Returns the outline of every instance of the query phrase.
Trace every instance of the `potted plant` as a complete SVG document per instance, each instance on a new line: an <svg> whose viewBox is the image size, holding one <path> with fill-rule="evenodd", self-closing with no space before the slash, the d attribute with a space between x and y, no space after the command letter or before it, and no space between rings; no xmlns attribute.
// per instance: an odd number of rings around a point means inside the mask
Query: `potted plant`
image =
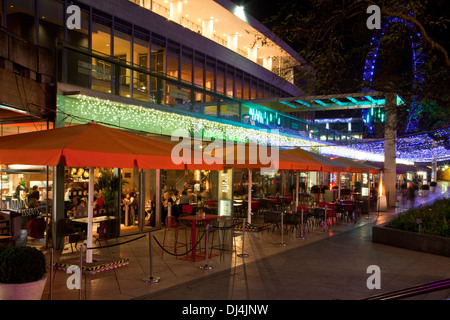
<svg viewBox="0 0 450 320"><path fill-rule="evenodd" d="M126 180L124 180L117 176L113 175L112 170L102 170L97 180L95 187L102 191L102 195L104 200L104 204L106 208L113 208L114 202L118 197L120 198L119 194L121 190L120 187L128 183Z"/></svg>
<svg viewBox="0 0 450 320"><path fill-rule="evenodd" d="M422 185L421 188L421 193L423 197L427 197L429 194L429 185L425 184L426 185Z"/></svg>
<svg viewBox="0 0 450 320"><path fill-rule="evenodd" d="M47 280L46 269L46 260L44 254L36 248L28 246L15 246L0 252L0 300L40 300Z"/></svg>
<svg viewBox="0 0 450 320"><path fill-rule="evenodd" d="M432 181L431 183L430 181L430 192L434 193L436 188L436 184L437 185L436 181Z"/></svg>

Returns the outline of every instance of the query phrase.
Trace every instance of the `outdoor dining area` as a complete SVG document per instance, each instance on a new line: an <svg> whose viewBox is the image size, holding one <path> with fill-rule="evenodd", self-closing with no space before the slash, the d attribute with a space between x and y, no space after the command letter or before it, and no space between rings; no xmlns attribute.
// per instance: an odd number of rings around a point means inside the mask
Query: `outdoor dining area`
<svg viewBox="0 0 450 320"><path fill-rule="evenodd" d="M209 225L212 236L222 245L225 232L213 233L218 230L244 229L254 231L270 230L301 235L320 227L323 232L338 224L354 222L357 216L366 213L382 190L377 188L381 176L378 168L347 159L340 161L298 148L274 148L278 156L264 162L258 145L250 143L214 149L207 160L201 150L192 149L190 153L174 160L173 153L175 144L95 123L88 123L25 134L0 137L0 161L3 165L16 164L48 166L52 188L46 200L48 215L46 232L50 245L58 249L64 249L68 236L70 245L86 241L88 249L102 244L100 240L117 239L132 227L136 234L159 230L164 233L163 252L181 256L181 252L189 252L182 260L202 259L196 251L206 239L201 239L202 233ZM83 200L85 213L79 217L74 199ZM61 228L68 222L74 223L78 228L65 231ZM92 250L87 250L86 262L92 261ZM252 154L258 155L256 161L249 161ZM92 145L85 143L95 139L97 143Z"/></svg>

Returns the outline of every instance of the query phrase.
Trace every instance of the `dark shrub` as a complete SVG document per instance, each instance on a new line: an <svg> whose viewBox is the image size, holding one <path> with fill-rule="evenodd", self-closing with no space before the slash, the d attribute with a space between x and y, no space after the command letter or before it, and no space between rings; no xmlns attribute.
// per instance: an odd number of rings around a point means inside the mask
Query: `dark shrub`
<svg viewBox="0 0 450 320"><path fill-rule="evenodd" d="M40 280L46 273L46 262L44 254L40 251L33 247L25 246L17 246L4 250L0 255L0 283L25 283Z"/></svg>

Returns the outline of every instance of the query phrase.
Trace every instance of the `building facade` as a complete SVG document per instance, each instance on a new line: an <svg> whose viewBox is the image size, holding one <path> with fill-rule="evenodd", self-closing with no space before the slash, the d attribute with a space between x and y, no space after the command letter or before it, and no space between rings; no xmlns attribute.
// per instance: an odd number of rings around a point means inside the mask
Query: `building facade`
<svg viewBox="0 0 450 320"><path fill-rule="evenodd" d="M320 141L345 144L350 137L272 108L251 102L263 99L297 97L311 91L312 84L302 88L295 85L294 71L299 68L310 69L291 48L238 6L227 0L189 0L185 1L145 0L68 1L56 0L0 0L0 74L2 90L0 90L0 112L2 116L2 135L52 128L93 121L160 138L170 137L174 130L182 128L192 132L198 128L232 133L235 140L244 141L263 138L282 146L313 145ZM38 168L28 176L5 166L4 173L11 173L2 179L2 193L11 207L15 186L21 179L39 182L47 199L53 199L54 219L63 218L67 212L67 205L74 193L83 196L85 177L77 175L77 168L56 168L49 174L48 168ZM145 228L145 211L155 194L155 184L160 178L154 170L145 173L140 170L115 168L113 173L127 181L127 185L118 193L115 214L119 216L121 195L134 192L140 193L140 209L132 220L122 221L122 225L136 227L139 232ZM162 181L166 186L179 184L185 178L185 173L166 173ZM310 79L303 79L302 83L313 84L313 72ZM195 180L203 179L197 171ZM144 185L152 186L144 191Z"/></svg>

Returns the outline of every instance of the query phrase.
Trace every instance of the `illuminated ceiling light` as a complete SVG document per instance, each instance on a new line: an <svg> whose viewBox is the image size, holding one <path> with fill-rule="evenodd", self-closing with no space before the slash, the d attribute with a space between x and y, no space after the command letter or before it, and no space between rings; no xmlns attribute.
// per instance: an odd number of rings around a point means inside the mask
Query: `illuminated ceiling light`
<svg viewBox="0 0 450 320"><path fill-rule="evenodd" d="M247 18L245 13L244 8L243 6L236 6L235 11L234 9L234 14L239 18L244 21L247 22Z"/></svg>

